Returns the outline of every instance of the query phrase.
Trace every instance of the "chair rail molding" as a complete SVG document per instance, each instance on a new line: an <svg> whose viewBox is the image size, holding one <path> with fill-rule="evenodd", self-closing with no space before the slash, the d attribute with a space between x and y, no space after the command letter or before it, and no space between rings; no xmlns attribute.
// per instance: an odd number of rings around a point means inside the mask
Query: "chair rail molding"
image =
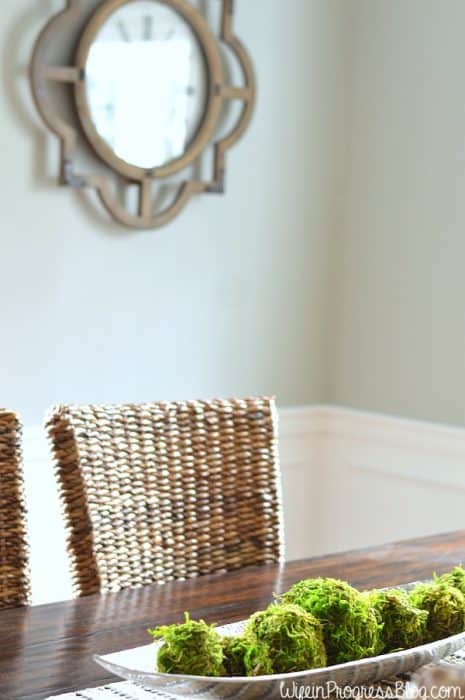
<svg viewBox="0 0 465 700"><path fill-rule="evenodd" d="M291 560L463 528L465 504L465 429L386 416L333 406L304 406L280 409L280 451L285 519L286 559ZM24 430L24 456L32 550L33 602L48 602L71 597L60 509L47 442L42 428L32 427ZM63 577L55 576L52 591L48 570L63 571Z"/></svg>

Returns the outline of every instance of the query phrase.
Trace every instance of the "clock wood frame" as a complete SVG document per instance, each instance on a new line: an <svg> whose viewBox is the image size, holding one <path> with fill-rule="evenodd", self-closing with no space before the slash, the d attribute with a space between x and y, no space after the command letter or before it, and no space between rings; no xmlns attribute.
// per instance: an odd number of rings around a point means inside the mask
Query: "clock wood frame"
<svg viewBox="0 0 465 700"><path fill-rule="evenodd" d="M216 37L203 16L188 0L157 0L171 8L187 22L201 45L207 68L208 78L207 97L203 119L194 137L182 156L165 164L152 169L139 168L128 163L118 157L99 135L92 121L86 93L86 63L91 45L101 27L112 12L134 0L97 0L95 9L80 35L73 62L60 65L50 63L47 48L57 35L80 22L84 8L83 0L67 0L64 9L52 18L40 33L35 45L30 67L30 78L33 97L38 110L47 126L60 139L60 163L59 184L79 189L90 188L95 190L108 213L123 226L138 229L154 229L165 225L178 215L193 195L202 193L223 194L225 190L226 153L245 132L251 120L255 106L256 86L253 64L245 47L233 33L233 16L234 0L219 0L222 6L220 35ZM208 146L214 143L213 179L206 181L195 178L180 183L173 201L164 209L156 211L153 198L153 181L163 184L164 179L182 171L197 160ZM76 122L72 123L58 114L48 89L52 83L73 86ZM96 158L108 168L109 174L97 173L83 174L76 171L75 163L78 150L80 132L83 132ZM237 100L243 102L239 120L228 134L216 142L215 135L224 101ZM121 177L126 184L136 184L139 189L137 215L128 211L111 187L110 173ZM220 50L221 41L236 55L244 77L244 84L240 87L228 84L223 67Z"/></svg>

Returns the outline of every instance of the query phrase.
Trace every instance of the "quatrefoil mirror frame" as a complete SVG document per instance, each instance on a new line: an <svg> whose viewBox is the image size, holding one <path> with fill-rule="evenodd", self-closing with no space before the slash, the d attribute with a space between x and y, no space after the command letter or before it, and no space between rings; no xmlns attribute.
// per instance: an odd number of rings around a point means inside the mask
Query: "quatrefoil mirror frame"
<svg viewBox="0 0 465 700"><path fill-rule="evenodd" d="M30 73L33 96L38 110L45 124L60 140L60 161L59 184L79 189L94 188L105 208L114 220L127 227L139 229L155 229L166 224L179 214L193 195L205 193L221 194L225 192L226 153L245 132L251 120L255 105L256 87L253 65L246 48L233 32L234 0L207 0L220 4L220 30L217 37L204 15L190 0L151 0L155 4L171 8L189 28L200 46L207 78L205 106L199 125L182 154L155 167L145 168L129 162L118 155L100 134L92 117L86 83L89 52L99 32L113 13L139 0L89 0L67 0L64 9L52 17L41 32L34 47ZM218 135L225 108L232 100L241 103L238 117L225 135ZM136 212L130 211L118 188L111 184L116 177L120 186L135 185L138 189ZM233 85L226 66L227 53L221 50L222 43L236 57L242 76L241 85ZM196 163L207 154L213 145L213 161L209 178L202 177ZM90 172L81 172L77 162L83 141L91 155ZM167 181L175 191L168 204L160 204L155 193ZM57 107L56 87L60 87L68 107L65 117ZM50 48L62 45L61 56L54 55ZM184 178L173 184L172 179L177 174ZM189 179L183 177L188 169L192 170Z"/></svg>

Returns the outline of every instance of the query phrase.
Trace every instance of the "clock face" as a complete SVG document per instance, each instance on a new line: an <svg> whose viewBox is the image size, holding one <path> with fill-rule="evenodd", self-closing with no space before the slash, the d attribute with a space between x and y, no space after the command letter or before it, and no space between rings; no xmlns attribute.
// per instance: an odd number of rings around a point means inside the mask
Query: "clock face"
<svg viewBox="0 0 465 700"><path fill-rule="evenodd" d="M148 169L163 165L182 156L198 130L204 116L208 87L208 72L201 46L189 24L169 6L157 0L129 0L107 18L91 45L85 70L87 95L91 118L98 133L119 158L132 165Z"/></svg>

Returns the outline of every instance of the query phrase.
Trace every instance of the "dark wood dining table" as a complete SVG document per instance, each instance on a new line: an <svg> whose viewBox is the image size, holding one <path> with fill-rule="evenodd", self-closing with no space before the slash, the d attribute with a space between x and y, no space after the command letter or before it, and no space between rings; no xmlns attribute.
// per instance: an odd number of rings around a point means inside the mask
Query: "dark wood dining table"
<svg viewBox="0 0 465 700"><path fill-rule="evenodd" d="M465 560L465 530L463 531L283 564L248 568L225 574L204 576L193 580L146 587L103 596L92 596L61 603L0 612L0 700L42 700L54 695L107 684L117 680L91 660L94 653L108 653L149 643L146 628L165 623L180 622L185 610L194 617L222 624L243 619L253 612L267 606L274 593L282 592L295 582L306 577L323 576L342 578L361 588L388 586L428 578L433 572L442 573Z"/></svg>

